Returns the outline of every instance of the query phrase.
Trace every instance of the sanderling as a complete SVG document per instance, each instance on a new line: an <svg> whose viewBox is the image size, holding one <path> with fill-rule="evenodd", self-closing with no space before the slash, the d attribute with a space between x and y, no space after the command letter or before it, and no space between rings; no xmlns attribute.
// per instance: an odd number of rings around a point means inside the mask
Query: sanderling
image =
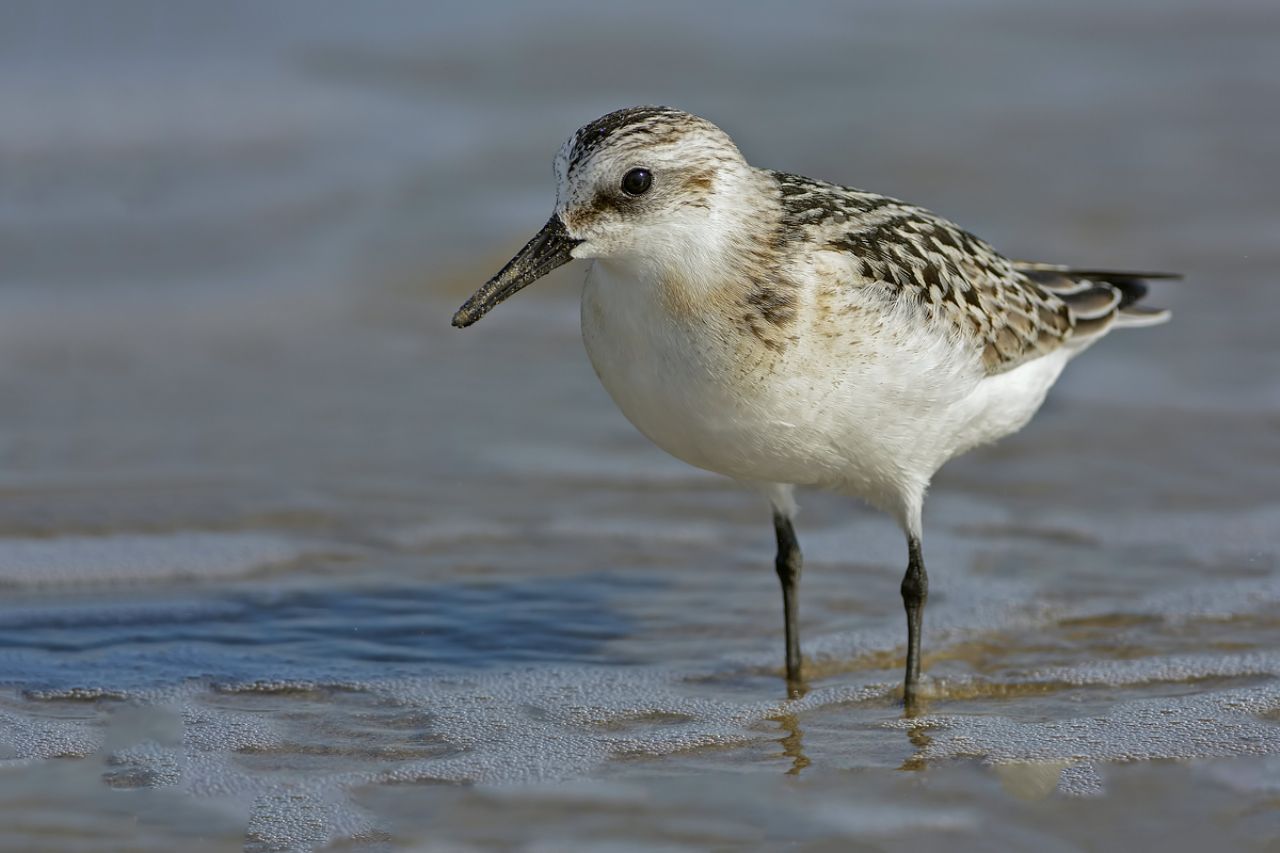
<svg viewBox="0 0 1280 853"><path fill-rule="evenodd" d="M949 458L1020 429L1033 415L1067 362L1114 327L1145 326L1167 320L1167 312L1139 307L1147 279L1168 274L1087 270L1009 260L980 239L928 211L889 197L749 165L726 133L705 119L671 108L642 106L612 112L574 132L556 156L557 197L552 217L535 237L453 315L454 326L469 326L506 298L571 259L592 259L580 303L585 346L598 376L626 417L659 447L687 463L760 487L771 501L784 606L786 676L794 691L802 679L796 604L802 556L793 527L795 486L811 486L856 496L893 515L907 536L908 564L901 587L908 622L904 698L911 708L918 694L922 613L929 587L921 547L921 508L931 477Z"/></svg>

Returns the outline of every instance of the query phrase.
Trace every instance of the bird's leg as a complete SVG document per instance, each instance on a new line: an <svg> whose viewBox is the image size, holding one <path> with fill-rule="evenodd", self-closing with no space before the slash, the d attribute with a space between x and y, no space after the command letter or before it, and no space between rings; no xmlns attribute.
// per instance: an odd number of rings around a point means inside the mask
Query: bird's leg
<svg viewBox="0 0 1280 853"><path fill-rule="evenodd" d="M907 616L908 642L904 686L904 699L909 713L916 703L919 677L921 636L923 610L928 596L928 579L922 555L920 538L911 533L908 537L909 563L901 585L901 591Z"/></svg>
<svg viewBox="0 0 1280 853"><path fill-rule="evenodd" d="M798 585L802 564L802 554L790 518L775 509L773 517L777 541L776 570L781 584L784 609L786 672L789 689L794 693L801 690L801 659L799 643L797 612Z"/></svg>

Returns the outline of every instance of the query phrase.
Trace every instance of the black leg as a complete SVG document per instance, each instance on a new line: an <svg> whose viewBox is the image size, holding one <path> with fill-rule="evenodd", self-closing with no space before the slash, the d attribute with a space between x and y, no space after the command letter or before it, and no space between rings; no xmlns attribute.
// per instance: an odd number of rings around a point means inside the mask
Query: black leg
<svg viewBox="0 0 1280 853"><path fill-rule="evenodd" d="M928 579L922 555L920 539L913 535L908 535L909 563L901 585L901 591L907 616L908 642L904 686L905 703L910 711L916 700L916 693L919 679L921 634L923 611L928 596Z"/></svg>
<svg viewBox="0 0 1280 853"><path fill-rule="evenodd" d="M776 570L782 587L785 627L786 668L788 684L794 689L801 681L801 661L798 632L797 609L798 585L802 564L802 554L790 519L775 511L774 520L777 543Z"/></svg>

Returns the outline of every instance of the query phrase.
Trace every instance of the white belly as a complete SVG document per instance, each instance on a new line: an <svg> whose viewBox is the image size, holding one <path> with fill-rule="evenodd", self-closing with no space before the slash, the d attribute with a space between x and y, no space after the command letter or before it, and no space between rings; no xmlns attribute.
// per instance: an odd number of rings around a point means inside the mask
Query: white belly
<svg viewBox="0 0 1280 853"><path fill-rule="evenodd" d="M588 276L581 303L584 346L600 379L625 416L658 447L692 465L746 481L818 486L856 495L894 513L921 497L931 475L951 456L1019 428L1034 412L1068 357L1052 355L989 379L934 335L918 337L871 330L837 342L800 323L791 344L781 353L742 344L741 336L708 318L674 317L649 284L620 277L598 262Z"/></svg>

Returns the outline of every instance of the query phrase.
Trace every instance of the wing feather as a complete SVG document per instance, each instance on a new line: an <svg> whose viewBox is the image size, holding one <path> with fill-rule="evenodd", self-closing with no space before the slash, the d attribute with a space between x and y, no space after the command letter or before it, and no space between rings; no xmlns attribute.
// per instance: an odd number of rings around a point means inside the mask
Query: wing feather
<svg viewBox="0 0 1280 853"><path fill-rule="evenodd" d="M982 240L927 210L885 196L773 171L781 192L784 228L791 230L796 240L847 254L860 277L872 286L883 286L898 298L912 300L928 318L971 343L988 374L998 374L1064 346L1086 342L1107 331L1112 325L1143 325L1158 322L1168 315L1133 306L1146 294L1145 279L1174 277L1169 274L1080 271L1065 267L1009 260Z"/></svg>

